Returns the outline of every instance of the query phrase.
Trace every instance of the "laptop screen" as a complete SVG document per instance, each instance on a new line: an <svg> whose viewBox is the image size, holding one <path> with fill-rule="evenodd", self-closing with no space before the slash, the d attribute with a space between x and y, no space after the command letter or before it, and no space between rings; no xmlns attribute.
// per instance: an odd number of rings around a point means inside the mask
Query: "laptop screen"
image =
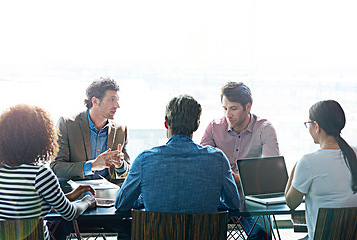
<svg viewBox="0 0 357 240"><path fill-rule="evenodd" d="M287 184L288 176L284 158L282 155L277 157L253 158L241 159L237 160L238 169L241 181L242 187L243 192L245 196L254 195L275 193L284 192L286 184Z"/></svg>

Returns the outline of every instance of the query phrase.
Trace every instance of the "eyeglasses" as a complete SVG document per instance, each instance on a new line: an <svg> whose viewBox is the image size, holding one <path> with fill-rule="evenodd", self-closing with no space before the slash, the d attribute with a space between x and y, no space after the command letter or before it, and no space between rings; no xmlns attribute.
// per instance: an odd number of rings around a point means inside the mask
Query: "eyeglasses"
<svg viewBox="0 0 357 240"><path fill-rule="evenodd" d="M315 123L315 121L311 120L313 121L310 121L304 122L305 127L308 128L309 127L308 124Z"/></svg>

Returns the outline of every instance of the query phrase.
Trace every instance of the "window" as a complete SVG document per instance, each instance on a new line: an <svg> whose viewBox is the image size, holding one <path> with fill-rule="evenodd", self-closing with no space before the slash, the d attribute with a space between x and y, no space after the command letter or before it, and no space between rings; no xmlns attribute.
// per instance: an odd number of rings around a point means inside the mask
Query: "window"
<svg viewBox="0 0 357 240"><path fill-rule="evenodd" d="M120 2L64 1L55 4L47 1L14 1L7 1L0 4L0 29L2 33L0 48L1 55L0 64L1 109L20 103L36 104L48 110L56 123L60 115L69 115L84 110L83 101L86 87L95 79L108 76L117 80L121 87L120 98L121 109L115 117L127 121L130 132L129 148L132 159L142 150L166 142L163 122L166 103L174 96L186 93L195 97L204 106L200 129L194 134L194 141L199 142L205 128L212 119L222 116L223 112L220 103L220 88L226 81L243 81L251 88L254 100L252 112L271 121L276 128L281 151L285 157L289 169L303 155L318 148L312 141L303 124L307 120L309 107L319 100L334 99L340 102L347 116L347 124L341 135L352 145L357 145L355 137L357 130L355 105L357 101L356 43L357 38L353 30L357 17L354 12L356 5L353 1L342 0L337 2L315 1L299 1L295 2L279 0L269 1L256 0L250 1L153 1Z"/></svg>

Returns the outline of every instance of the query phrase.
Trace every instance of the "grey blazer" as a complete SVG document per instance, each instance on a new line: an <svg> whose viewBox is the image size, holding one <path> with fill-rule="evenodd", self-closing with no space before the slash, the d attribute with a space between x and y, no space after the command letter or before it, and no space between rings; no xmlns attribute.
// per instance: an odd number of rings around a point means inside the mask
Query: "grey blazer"
<svg viewBox="0 0 357 240"><path fill-rule="evenodd" d="M59 151L55 159L50 166L59 179L63 180L74 179L85 179L83 171L83 166L85 161L90 160L91 155L90 132L87 111L85 111L71 118L65 118L61 117L58 122L58 139ZM108 138L107 147L116 150L119 143L122 145L122 151L124 154L124 158L127 163L127 170L119 176L115 170L113 165L109 170L110 178L113 179L122 178L126 176L130 167L129 158L126 150L127 142L127 130L126 126L116 123L109 119Z"/></svg>

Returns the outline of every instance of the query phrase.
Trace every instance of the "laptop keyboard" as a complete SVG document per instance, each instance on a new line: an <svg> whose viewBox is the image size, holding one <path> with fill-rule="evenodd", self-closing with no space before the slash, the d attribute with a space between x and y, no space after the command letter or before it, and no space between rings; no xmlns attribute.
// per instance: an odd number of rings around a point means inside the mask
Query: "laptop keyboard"
<svg viewBox="0 0 357 240"><path fill-rule="evenodd" d="M254 196L254 197L259 198L268 198L281 197L285 195L282 193L271 193L271 194L255 195Z"/></svg>

